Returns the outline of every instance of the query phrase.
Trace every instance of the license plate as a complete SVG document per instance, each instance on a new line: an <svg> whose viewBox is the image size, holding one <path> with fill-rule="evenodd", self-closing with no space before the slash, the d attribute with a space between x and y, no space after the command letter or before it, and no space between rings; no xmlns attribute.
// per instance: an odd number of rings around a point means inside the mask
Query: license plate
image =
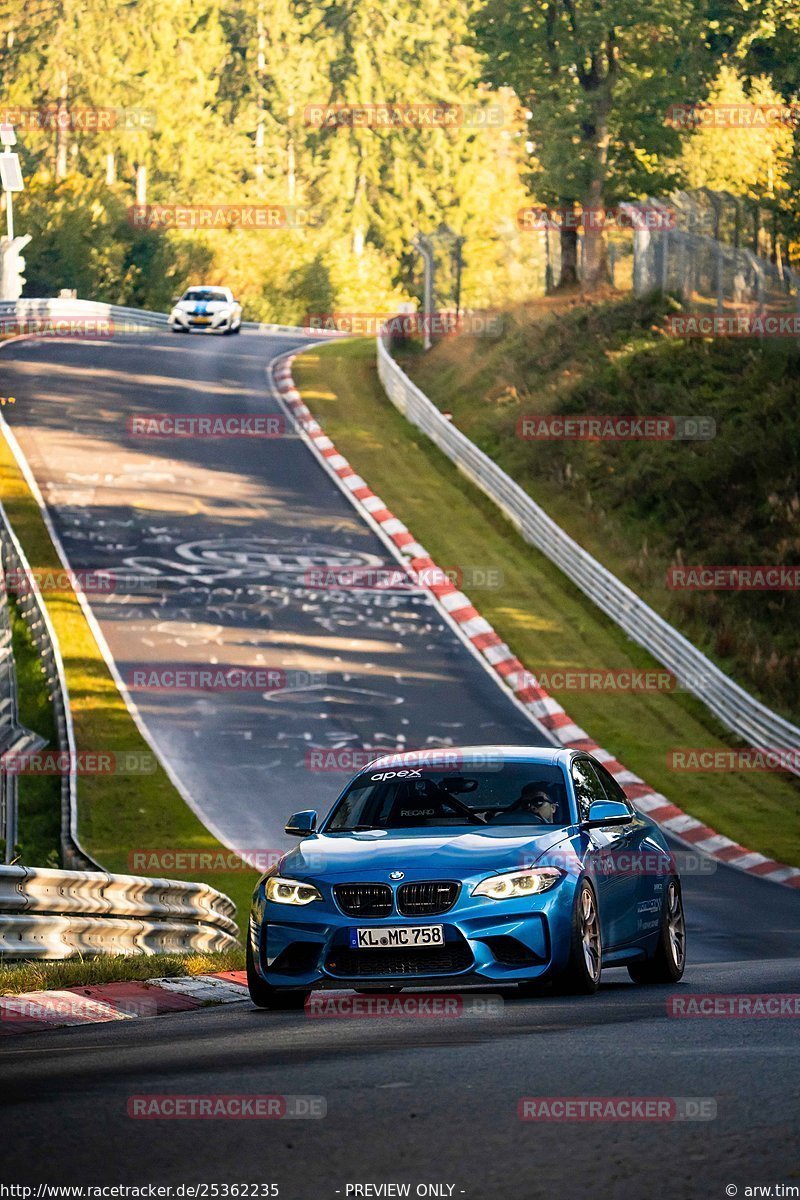
<svg viewBox="0 0 800 1200"><path fill-rule="evenodd" d="M433 925L429 926L415 926L372 928L350 928L350 947L354 949L377 949L399 947L415 947L438 946L444 944L443 925Z"/></svg>
<svg viewBox="0 0 800 1200"><path fill-rule="evenodd" d="M198 324L209 324L212 318L204 317L196 317L192 319L193 323Z"/></svg>

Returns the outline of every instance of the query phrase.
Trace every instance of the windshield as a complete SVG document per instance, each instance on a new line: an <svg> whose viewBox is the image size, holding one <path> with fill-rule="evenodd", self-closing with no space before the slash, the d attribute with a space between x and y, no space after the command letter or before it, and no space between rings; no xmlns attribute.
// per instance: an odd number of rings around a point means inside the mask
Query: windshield
<svg viewBox="0 0 800 1200"><path fill-rule="evenodd" d="M463 826L512 826L557 827L571 822L563 772L559 767L533 763L515 762L449 769L410 766L370 771L356 778L335 808L324 832L344 832L370 828L387 829Z"/></svg>
<svg viewBox="0 0 800 1200"><path fill-rule="evenodd" d="M227 297L224 291L217 289L212 289L194 288L187 290L183 297L183 300L190 301L225 301Z"/></svg>

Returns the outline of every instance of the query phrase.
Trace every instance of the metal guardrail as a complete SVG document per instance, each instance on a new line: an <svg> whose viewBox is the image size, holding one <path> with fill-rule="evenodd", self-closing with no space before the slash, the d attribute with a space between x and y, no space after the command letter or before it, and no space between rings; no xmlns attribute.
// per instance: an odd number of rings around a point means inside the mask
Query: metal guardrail
<svg viewBox="0 0 800 1200"><path fill-rule="evenodd" d="M50 319L108 319L113 321L128 322L132 325L154 327L166 326L167 318L165 314L91 301L64 299L34 298L11 301L0 301L0 318L8 319L12 318L21 324Z"/></svg>
<svg viewBox="0 0 800 1200"><path fill-rule="evenodd" d="M148 328L167 328L167 314L104 303L76 299L48 298L11 300L0 302L0 320L12 318L21 324L49 320L107 319L122 326L122 331L143 327ZM275 323L242 321L241 328L251 333L302 335L318 340L330 337L347 336L339 331L313 329Z"/></svg>
<svg viewBox="0 0 800 1200"><path fill-rule="evenodd" d="M45 675L54 714L59 751L68 754L69 771L61 775L61 842L62 860L71 867L83 869L101 869L98 863L81 847L77 831L77 753L67 683L58 641L36 579L21 545L12 528L4 507L0 502L0 559L6 579L10 581L20 614L25 622L38 653Z"/></svg>
<svg viewBox="0 0 800 1200"><path fill-rule="evenodd" d="M535 501L468 437L449 422L393 360L382 337L377 338L377 362L379 375L389 399L410 422L428 436L452 462L501 509L527 542L541 551L630 637L673 673L680 685L704 702L721 723L747 743L761 750L789 750L787 767L800 775L800 730L748 693L566 533Z"/></svg>
<svg viewBox="0 0 800 1200"><path fill-rule="evenodd" d="M226 951L238 946L235 905L228 897L205 884L94 872L79 872L10 866L0 867L0 959L24 958L63 959L79 954L116 954Z"/></svg>
<svg viewBox="0 0 800 1200"><path fill-rule="evenodd" d="M18 705L18 685L13 643L12 621L6 586L7 572L7 543L0 520L0 833L5 843L4 862L13 862L19 840L18 817L18 780L15 774L1 770L6 755L17 755L38 749L46 744L45 739L20 724Z"/></svg>

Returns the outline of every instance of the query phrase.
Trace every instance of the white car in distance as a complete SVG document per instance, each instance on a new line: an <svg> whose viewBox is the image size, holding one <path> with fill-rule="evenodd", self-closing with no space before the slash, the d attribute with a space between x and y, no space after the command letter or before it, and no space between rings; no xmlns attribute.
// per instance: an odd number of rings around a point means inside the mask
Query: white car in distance
<svg viewBox="0 0 800 1200"><path fill-rule="evenodd" d="M173 332L188 332L196 330L229 334L238 333L241 327L242 309L229 288L203 285L189 287L181 297L176 300L168 318L168 325Z"/></svg>

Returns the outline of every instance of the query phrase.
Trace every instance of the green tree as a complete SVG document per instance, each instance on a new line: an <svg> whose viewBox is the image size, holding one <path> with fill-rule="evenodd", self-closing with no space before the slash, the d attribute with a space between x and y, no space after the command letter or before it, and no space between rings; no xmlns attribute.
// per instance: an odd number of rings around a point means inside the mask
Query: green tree
<svg viewBox="0 0 800 1200"><path fill-rule="evenodd" d="M589 210L604 210L608 205L659 189L672 181L668 163L678 147L678 135L663 122L668 105L684 100L689 85L697 86L715 65L707 43L708 18L698 0L655 0L644 9L636 0L487 0L474 21L474 37L484 56L486 78L495 85L511 85L527 106L535 159L528 177L540 198L570 214L577 203ZM587 225L584 238L584 284L590 288L608 277L604 228ZM576 229L562 227L561 286L576 283Z"/></svg>
<svg viewBox="0 0 800 1200"><path fill-rule="evenodd" d="M760 200L781 198L788 190L787 178L791 169L794 149L794 135L790 124L779 121L769 124L709 123L699 122L686 139L682 149L680 167L691 188L709 187ZM708 93L706 104L713 107L728 106L741 111L743 116L750 110L781 109L782 100L766 77L758 77L747 87L738 72L731 66L724 66Z"/></svg>

